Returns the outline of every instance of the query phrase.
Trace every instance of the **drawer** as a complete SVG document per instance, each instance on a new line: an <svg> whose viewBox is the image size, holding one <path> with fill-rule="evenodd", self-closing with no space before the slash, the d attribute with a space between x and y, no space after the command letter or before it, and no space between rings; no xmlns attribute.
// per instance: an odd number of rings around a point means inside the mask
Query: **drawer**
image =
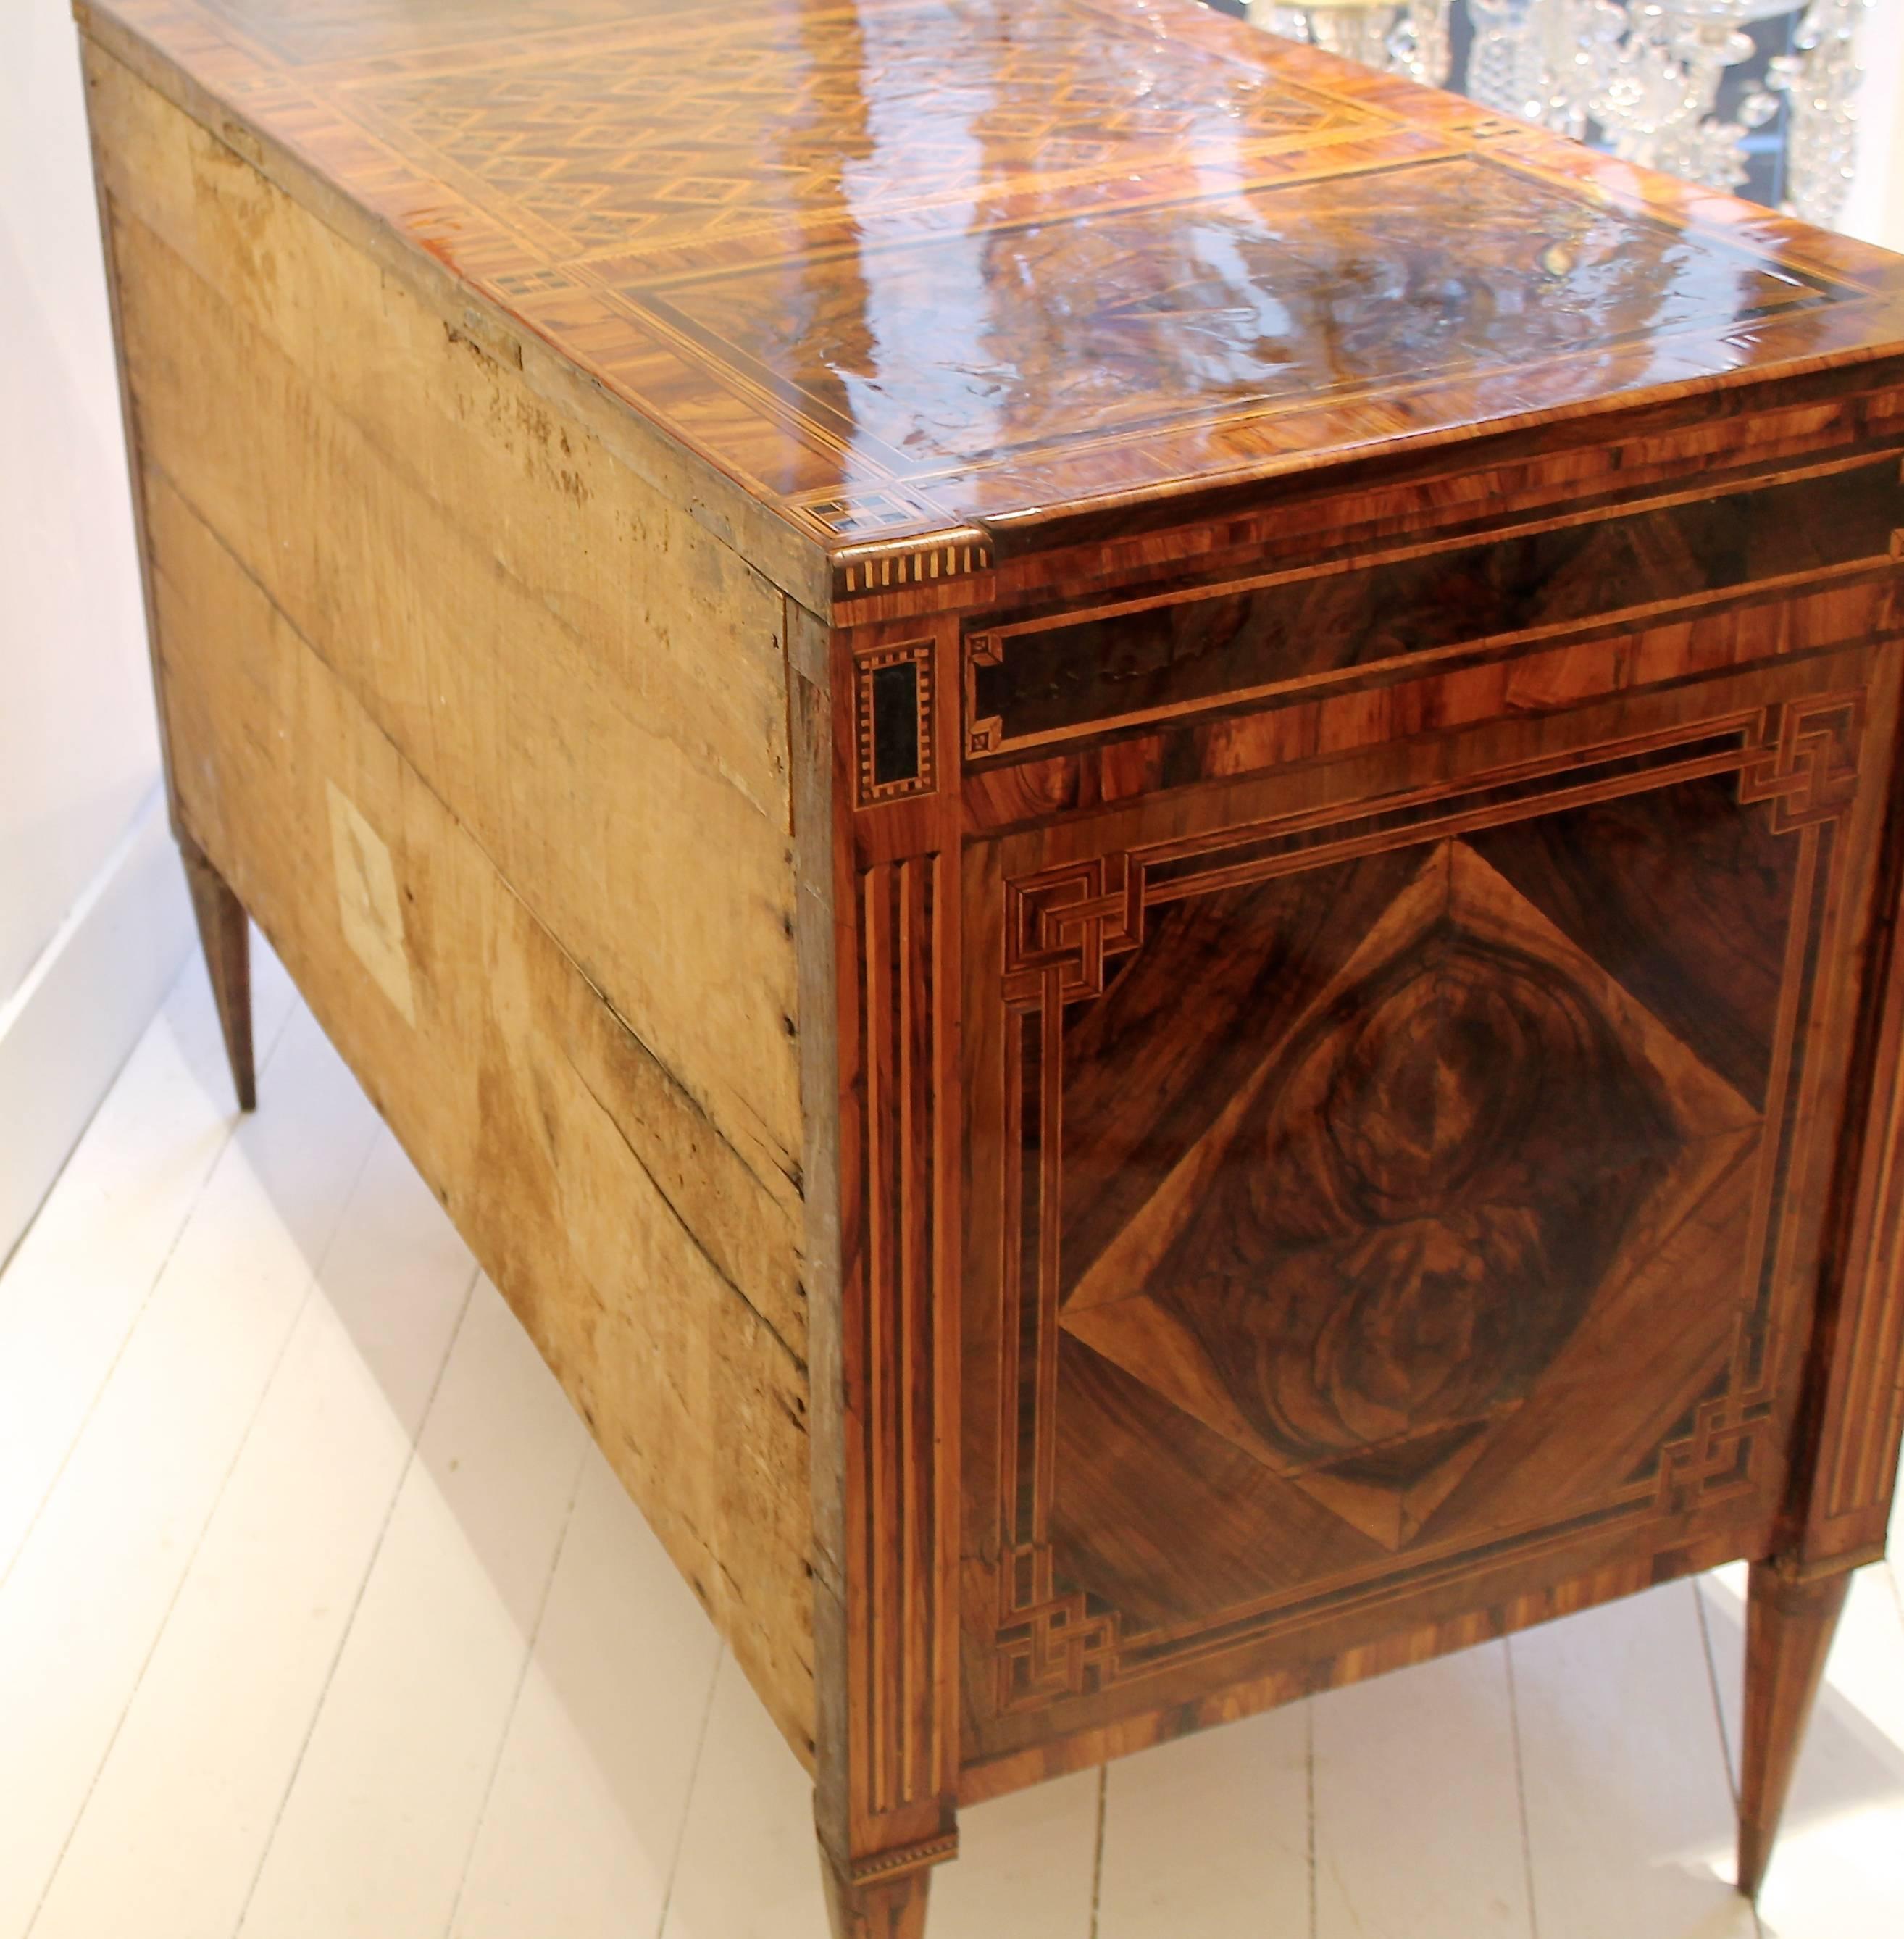
<svg viewBox="0 0 1904 1939"><path fill-rule="evenodd" d="M1904 516L1904 488L1896 451L1712 495L1682 495L1443 542L973 630L966 642L966 754L972 757L1018 753L1088 735L1365 678L1385 668L1443 662L1598 625L1626 626L1648 614L1889 565Z"/></svg>

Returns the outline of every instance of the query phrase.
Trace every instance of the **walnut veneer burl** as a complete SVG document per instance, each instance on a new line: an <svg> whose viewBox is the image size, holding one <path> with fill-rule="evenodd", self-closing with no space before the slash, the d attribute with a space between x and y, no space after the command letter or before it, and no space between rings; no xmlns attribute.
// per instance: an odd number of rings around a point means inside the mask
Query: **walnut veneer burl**
<svg viewBox="0 0 1904 1939"><path fill-rule="evenodd" d="M1756 1887L1848 1569L1881 1552L1900 1429L1899 796L1904 263L1228 24L1182 0L114 0L81 11L175 811L244 1101L251 1100L245 913L255 918L529 1329L816 1779L820 1838L842 1935L916 1935L960 1804L1735 1557L1753 1564L1740 1877Z"/></svg>

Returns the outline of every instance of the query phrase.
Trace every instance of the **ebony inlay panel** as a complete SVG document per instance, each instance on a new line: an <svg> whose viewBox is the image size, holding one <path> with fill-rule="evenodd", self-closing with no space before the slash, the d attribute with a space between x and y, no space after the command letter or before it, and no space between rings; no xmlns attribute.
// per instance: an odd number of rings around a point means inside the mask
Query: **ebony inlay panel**
<svg viewBox="0 0 1904 1939"><path fill-rule="evenodd" d="M1609 626L1638 610L1683 606L1756 583L1887 563L1904 513L1899 451L1808 476L1493 534L1482 542L1448 542L1362 567L1342 565L1159 596L1081 618L1072 615L975 633L969 647L968 751L973 756L1036 747L1098 727L1163 720L1212 703L1260 699L1464 647L1477 650L1595 621Z"/></svg>

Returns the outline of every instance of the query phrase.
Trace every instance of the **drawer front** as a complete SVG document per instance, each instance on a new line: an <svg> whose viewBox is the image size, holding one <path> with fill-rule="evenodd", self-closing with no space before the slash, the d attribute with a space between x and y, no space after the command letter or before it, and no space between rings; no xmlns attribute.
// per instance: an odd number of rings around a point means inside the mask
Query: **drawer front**
<svg viewBox="0 0 1904 1939"><path fill-rule="evenodd" d="M1842 1103L1853 989L1895 710L1890 650L1875 645L1349 762L973 842L964 857L964 1084L969 1164L963 1317L969 1761L1310 1664L1458 1609L1483 1578L1552 1584L1577 1569L1766 1530L1778 1505Z"/></svg>
<svg viewBox="0 0 1904 1939"><path fill-rule="evenodd" d="M1713 495L1688 495L1567 520L1546 520L1498 533L1226 583L972 632L966 646L966 752L969 758L1019 754L1090 734L1237 706L1539 639L1738 595L1754 587L1784 586L1889 565L1904 511L1897 452Z"/></svg>

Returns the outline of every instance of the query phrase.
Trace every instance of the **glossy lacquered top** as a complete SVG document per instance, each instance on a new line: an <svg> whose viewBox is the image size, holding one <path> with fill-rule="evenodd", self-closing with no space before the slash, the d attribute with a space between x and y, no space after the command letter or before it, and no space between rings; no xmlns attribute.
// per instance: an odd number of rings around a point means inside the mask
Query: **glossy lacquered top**
<svg viewBox="0 0 1904 1939"><path fill-rule="evenodd" d="M1373 449L1595 409L1635 395L1874 355L1904 343L1904 260L1604 159L1453 98L1381 78L1175 0L105 0L86 17L127 32L205 94L455 271L614 392L832 548L978 525L1003 532L1090 505L1198 493Z"/></svg>

